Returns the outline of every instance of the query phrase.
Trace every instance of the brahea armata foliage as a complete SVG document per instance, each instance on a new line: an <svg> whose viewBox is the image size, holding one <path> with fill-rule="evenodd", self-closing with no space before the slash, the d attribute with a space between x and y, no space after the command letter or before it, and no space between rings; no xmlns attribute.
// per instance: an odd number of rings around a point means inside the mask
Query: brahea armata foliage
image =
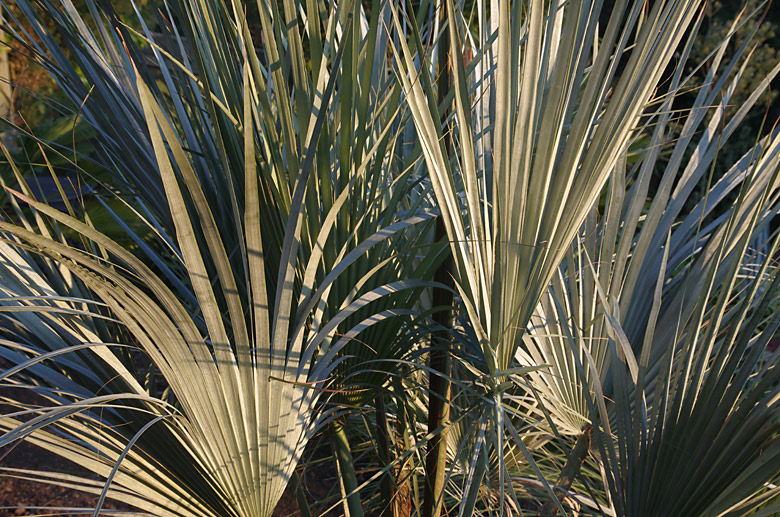
<svg viewBox="0 0 780 517"><path fill-rule="evenodd" d="M70 127L56 138L15 118L5 121L3 187L0 221L0 347L3 403L0 446L24 441L83 466L94 475L3 467L4 474L95 494L94 516L110 498L153 516L271 516L286 488L305 516L331 512L352 515L770 515L780 510L780 382L773 339L780 325L776 235L771 224L779 209L780 128L767 116L738 162L725 164L717 157L749 114L765 108L780 62L735 106L732 99L747 70L765 3L750 3L734 21L725 39L700 63L690 62L706 8L703 1L315 1L167 0L130 3L135 16L119 16L108 0L1 0L6 38L55 80L60 96L40 99ZM313 485L329 476L335 489Z"/></svg>

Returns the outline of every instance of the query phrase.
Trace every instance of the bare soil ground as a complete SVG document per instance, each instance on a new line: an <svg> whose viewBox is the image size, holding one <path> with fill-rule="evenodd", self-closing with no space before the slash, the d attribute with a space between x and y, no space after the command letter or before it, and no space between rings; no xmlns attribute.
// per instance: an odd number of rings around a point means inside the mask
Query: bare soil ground
<svg viewBox="0 0 780 517"><path fill-rule="evenodd" d="M97 501L97 497L73 490L17 478L10 474L4 472L0 477L0 517L37 515L58 516L76 515L72 512L65 508L94 509ZM86 473L82 468L31 445L20 443L12 448L0 449L0 467L47 470L70 473ZM289 517L300 515L294 496L286 492L273 515L280 517ZM111 510L118 511L133 512L132 507L108 500L103 507L106 511L100 515L111 515Z"/></svg>

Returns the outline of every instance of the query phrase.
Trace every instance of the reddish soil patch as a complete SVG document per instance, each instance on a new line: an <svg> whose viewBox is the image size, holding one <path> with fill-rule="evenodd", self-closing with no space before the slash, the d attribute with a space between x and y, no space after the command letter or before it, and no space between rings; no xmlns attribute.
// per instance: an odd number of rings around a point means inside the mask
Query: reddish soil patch
<svg viewBox="0 0 780 517"><path fill-rule="evenodd" d="M58 516L75 515L64 510L53 510L35 509L42 507L93 509L97 502L97 497L74 490L16 478L11 474L0 474L0 517L36 515ZM34 469L77 474L86 474L84 470L73 464L37 447L25 443L21 443L15 446L0 450L0 467ZM294 496L288 489L278 504L274 515L280 517L291 517L300 515ZM131 507L107 499L102 508L109 510L133 511Z"/></svg>
<svg viewBox="0 0 780 517"><path fill-rule="evenodd" d="M0 516L39 515L74 515L64 510L36 509L41 507L60 508L95 508L98 498L92 495L52 485L21 479L12 473L0 472ZM23 441L0 449L0 467L61 472L70 474L89 475L87 471L79 466ZM0 389L0 396L26 404L41 403L29 390L4 387ZM106 500L103 506L106 510L132 510L129 506ZM0 414L4 414L14 409L7 405L0 405ZM3 363L0 367L8 366Z"/></svg>
<svg viewBox="0 0 780 517"><path fill-rule="evenodd" d="M98 497L75 490L17 478L15 474L0 471L0 517L30 515L64 516L77 514L55 508L86 509L95 509ZM22 441L0 449L0 468L10 468L49 471L80 475L102 481L98 477L77 465L35 446ZM331 495L332 489L339 485L332 462L327 461L303 475L307 499L313 506L312 510L317 514L316 504ZM287 489L279 502L274 513L275 517L301 516L293 490ZM5 386L0 388L0 396L24 404L41 404L41 400L27 390ZM106 499L102 509L134 512L133 507ZM0 404L0 415L16 410L7 404ZM335 512L328 512L327 516L340 515L340 505ZM329 452L319 451L318 457L327 456ZM0 372L8 365L0 361ZM112 515L108 511L100 515Z"/></svg>
<svg viewBox="0 0 780 517"><path fill-rule="evenodd" d="M65 489L55 486L16 478L7 473L0 476L0 515L5 516L34 515L73 515L65 511L35 509L35 507L86 508L94 508L97 502L97 497L70 489ZM22 443L15 446L9 451L3 449L2 467L34 469L83 474L85 472L77 466L60 458L47 453L31 445ZM106 501L103 507L108 510L130 510L130 507L111 501Z"/></svg>
<svg viewBox="0 0 780 517"><path fill-rule="evenodd" d="M37 515L58 516L76 515L66 510L56 510L52 508L94 509L98 498L90 494L43 483L20 479L11 473L0 472L0 517ZM49 471L88 476L98 480L99 478L79 466L35 446L23 442L0 449L0 468L13 468ZM274 517L292 517L301 515L293 491L288 489L280 500L274 513ZM316 476L306 476L308 500L313 503L328 493L323 479ZM107 499L102 507L107 510L121 510L132 513L133 507ZM19 395L20 390L0 389L0 395L12 396L17 400L25 395ZM0 406L0 415L8 411L8 406ZM107 512L100 515L112 515ZM339 515L331 512L327 515Z"/></svg>
<svg viewBox="0 0 780 517"><path fill-rule="evenodd" d="M8 474L0 474L0 517L37 515L58 516L74 515L74 513L63 510L45 510L40 507L93 509L97 501L97 497L74 490L16 478ZM85 474L84 470L69 462L31 445L21 443L12 448L0 450L0 467L36 469L78 474ZM280 501L274 513L275 517L292 517L301 515L294 494L287 490ZM103 509L133 512L132 507L106 499ZM101 513L101 515L110 515L110 513Z"/></svg>

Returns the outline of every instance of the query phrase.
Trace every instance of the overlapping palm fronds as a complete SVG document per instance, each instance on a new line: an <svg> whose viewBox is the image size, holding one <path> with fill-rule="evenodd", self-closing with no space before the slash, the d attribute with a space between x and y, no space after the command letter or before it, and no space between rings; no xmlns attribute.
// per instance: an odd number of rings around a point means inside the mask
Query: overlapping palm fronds
<svg viewBox="0 0 780 517"><path fill-rule="evenodd" d="M454 80L453 116L446 128L441 126L427 67L416 65L427 61L416 23L409 23L411 46L402 38L396 51L401 76L438 204L446 225L454 258L456 283L486 365L488 397L494 399L494 416L483 416L495 424L495 447L501 451L504 431L522 447L510 418L503 418L501 394L531 315L612 172L626 152L661 76L698 10L698 2L658 2L645 14L642 2L615 4L604 31L597 30L601 4L592 2L497 2L490 18L496 32L485 30L476 46L481 67L466 69L458 51L453 52L450 64ZM452 49L463 49L465 14L451 1L446 3L448 25L438 38L448 38ZM478 103L483 95L491 102L487 124ZM449 154L442 141L444 132L452 133L454 152ZM394 10L396 30L402 30L403 11ZM473 465L485 464L475 453Z"/></svg>
<svg viewBox="0 0 780 517"><path fill-rule="evenodd" d="M739 61L751 41L747 37L722 72L718 72L728 40L724 41L709 63L709 71L690 110L682 120L679 138L670 147L668 162L661 162L674 118L673 101L692 78L683 76L683 68L679 66L648 130L653 133L629 166L624 159L616 166L601 207L594 206L532 319L532 331L526 338L526 347L517 351L520 364L551 364L548 370L535 374L537 387L561 432L576 434L589 421L587 401L576 373L576 361L569 355L583 344L594 362L595 370L585 368L586 379L597 373L602 380L609 364L609 338L615 335L611 325L617 323L636 354L640 351L648 327L663 333L658 342L671 343L678 320L687 321L696 289L678 289L694 270L686 265L727 221L730 202L759 157L773 141L763 140L714 183L710 175L716 155L780 70L778 65L728 121L724 119L732 94L748 62ZM770 183L772 169L764 164L755 176L746 206L754 206ZM648 201L652 178L662 166L663 174L654 196ZM706 198L699 200L691 194L699 184L708 183ZM662 284L665 302L656 308L651 294L659 288ZM767 229L773 212L767 211L758 219L759 228ZM664 352L664 346L656 346L649 360L654 364ZM571 325L583 332L580 337L564 330ZM690 50L696 34L692 33L684 49ZM693 146L697 151L684 161L686 150ZM688 212L683 212L687 202L697 201ZM660 280L663 260L669 260L663 270L667 277ZM611 307L609 318L603 317L605 307ZM748 230L743 219L740 232ZM767 210L773 206L773 199L768 200ZM727 273L722 267L719 279ZM732 239L743 237L738 231ZM701 276L700 269L691 278ZM724 237L718 233L715 242ZM578 359L586 365L585 356Z"/></svg>
<svg viewBox="0 0 780 517"><path fill-rule="evenodd" d="M40 142L38 169L57 175L48 155L80 171L89 195L112 215L133 246L125 249L103 233L77 199L63 213L36 199L24 166L5 148L8 192L0 226L0 355L10 366L0 376L3 385L32 392L40 405L21 404L0 419L2 446L23 439L85 466L101 478L5 468L6 475L37 479L97 495L117 499L151 515L270 515L295 471L308 441L321 426L330 424L341 499L325 503L355 517L364 513L533 514L642 515L714 515L776 510L779 460L777 358L765 350L779 326L775 236L762 246L762 260L748 250L778 211L780 131L769 122L741 160L716 177L716 155L780 71L778 64L741 107L730 108L732 95L747 66L749 38L727 57L729 39L713 53L691 106L679 114L678 96L691 87L685 66L704 12L699 0L621 1L362 2L175 0L160 3L157 19L120 20L107 0L17 0L5 30L55 78L73 108L60 105L89 135L89 156L58 142ZM429 419L430 327L453 337L450 418ZM456 292L453 328L430 325L432 273L449 251ZM446 427L443 487L425 467L424 447ZM444 223L449 245L434 242L434 218ZM115 212L108 198L125 203L135 222Z"/></svg>
<svg viewBox="0 0 780 517"><path fill-rule="evenodd" d="M777 301L775 247L770 241L758 250L750 248L777 213L778 131L775 127L721 177L712 179L714 158L737 126L780 70L777 65L747 100L725 119L730 98L748 62L739 60L751 40L746 39L722 72L718 72L727 40L707 64L709 71L673 145L655 196L646 201L673 115L672 102L685 81L680 68L670 82L670 91L660 105L650 142L632 168L621 162L611 178L603 208L595 206L533 317L531 328L517 357L521 364L550 363L550 369L530 374L532 387L542 396L544 410L560 432L577 435L587 426L595 425L593 450L607 467L604 473L614 512L620 515L667 514L716 515L739 508L742 513L773 498L772 491L752 499L779 470L775 467L777 394L771 387L779 377L766 346L778 328L766 309ZM687 212L682 211L697 184L707 183L704 197ZM696 148L685 162L686 149Z"/></svg>
<svg viewBox="0 0 780 517"><path fill-rule="evenodd" d="M453 132L458 152L449 157L440 143L443 132L435 106L430 105L430 82L425 68L417 70L412 49L401 41L398 60L404 71L402 78L435 191L452 243L460 292L481 343L492 375L509 368L529 317L573 239L640 124L640 118L666 66L697 11L698 2L658 2L638 26L642 3L616 5L604 34L597 33L599 5L589 3L499 2L495 49L496 68L481 66L482 75L472 79L478 85L490 84L496 102L491 125L476 132L469 81L461 59L453 58L451 66L455 78ZM463 16L449 1L447 36L455 48L462 48ZM478 147L492 149L492 159L475 154ZM625 73L616 74L621 59L626 59ZM489 41L480 41L479 49L490 49ZM591 44L597 35L602 39L596 49ZM464 196L458 196L458 185L462 185ZM402 15L396 11L396 24ZM633 48L626 49L634 37Z"/></svg>
<svg viewBox="0 0 780 517"><path fill-rule="evenodd" d="M87 466L109 479L107 494L156 515L270 515L311 435L333 412L315 404L332 374L365 348L360 335L379 325L383 330L372 343L374 358L399 356L395 318L415 315L415 300L426 283L411 278L437 262L437 252L418 260L414 251L426 234L414 229L432 218L413 202L408 154L397 154L400 87L392 84L381 52L387 34L379 29L378 8L369 20L359 3L345 2L329 10L289 2L280 13L275 5L257 4L263 53L257 52L242 4L178 2L162 15L168 47L143 26L138 32L112 18L111 5L90 3L89 25L67 0L61 10L49 2L42 6L78 57L79 72L71 67L30 2L19 6L46 46L42 48L17 25L14 35L26 42L75 100L83 97L82 115L94 128L103 150L102 164L120 178L129 171L126 187L162 222L155 225L176 254L172 261L148 246L155 270L90 226L23 196L45 229L47 219L76 231L89 246L84 252L34 229L2 222L10 246L29 246L46 258L35 259L31 251L7 252L8 267L18 278L42 259L76 280L86 297L101 301L111 321L162 375L171 392L165 403L136 382L92 327L93 315L86 309L71 309L91 333L25 344L12 323L8 345L22 351L8 357L18 363L53 352L67 372L65 341L85 355L92 341L104 371L93 368L94 385L52 398L53 406L29 411L40 416L27 423L4 418L5 444L29 434L31 441L77 461L96 453L107 425L108 446ZM84 304L63 284L53 292L64 301L52 300L5 285L11 296L38 296L29 309L45 327L51 306ZM50 389L57 389L57 379L39 366L13 372ZM97 493L103 488L85 480L52 475L48 479ZM132 40L144 37L157 67L151 72ZM115 377L128 378L129 387L102 385ZM160 268L178 281L179 291L170 290ZM68 444L66 435L79 437L79 444ZM79 71L95 86L91 94ZM301 35L306 34L307 52L302 51ZM346 31L340 23L355 19Z"/></svg>

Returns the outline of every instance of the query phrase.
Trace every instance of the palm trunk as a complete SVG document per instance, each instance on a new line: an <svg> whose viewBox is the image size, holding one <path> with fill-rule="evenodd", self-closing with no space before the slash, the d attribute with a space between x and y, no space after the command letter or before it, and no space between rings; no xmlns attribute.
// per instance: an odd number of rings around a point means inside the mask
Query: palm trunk
<svg viewBox="0 0 780 517"><path fill-rule="evenodd" d="M432 348L429 359L430 372L429 377L429 402L428 425L429 432L446 425L449 419L450 383L448 379L450 374L450 358L451 348L449 330L452 324L453 293L451 289L433 288L432 305L441 309L434 314L433 318L437 328L432 337ZM447 431L445 426L440 432L431 438L427 447L425 468L426 472L422 517L440 517L443 505L443 492L446 469L446 443ZM443 36L438 41L438 100L440 105L452 87L452 75L450 67L450 54L449 37ZM451 256L448 246L445 250L447 257L435 271L434 280L451 288L453 285L451 273ZM441 217L436 220L435 231L435 242L441 242L447 238L444 222ZM440 26L444 27L446 20L446 11L443 2L439 2ZM445 145L449 154L451 146L450 134L445 130ZM441 115L442 124L447 119L446 108Z"/></svg>
<svg viewBox="0 0 780 517"><path fill-rule="evenodd" d="M362 503L359 492L357 490L358 485L355 473L353 460L348 440L342 421L337 421L332 424L333 438L333 442L336 454L338 468L346 501L345 508L346 512L349 517L363 517Z"/></svg>

